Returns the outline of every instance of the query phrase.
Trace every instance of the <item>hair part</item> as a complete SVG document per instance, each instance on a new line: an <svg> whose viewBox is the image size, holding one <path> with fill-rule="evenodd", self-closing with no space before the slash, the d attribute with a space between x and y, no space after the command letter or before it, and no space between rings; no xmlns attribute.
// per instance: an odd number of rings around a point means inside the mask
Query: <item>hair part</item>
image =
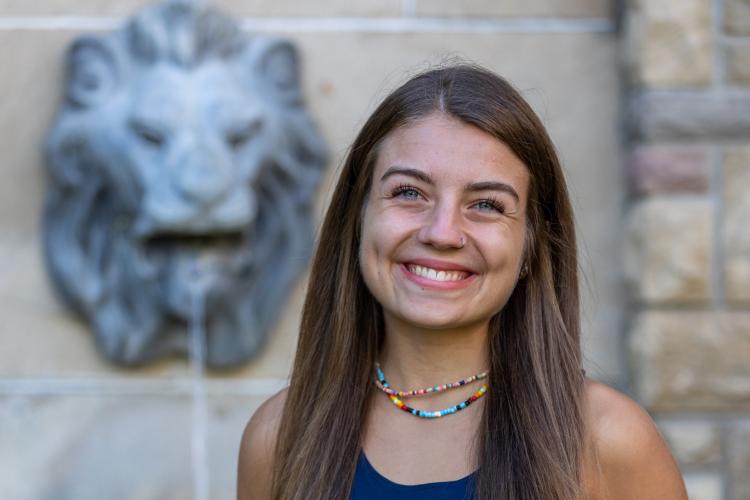
<svg viewBox="0 0 750 500"><path fill-rule="evenodd" d="M489 386L477 439L478 467L475 478L477 500L568 500L581 497L582 462L584 442L578 280L574 222L563 174L554 146L533 110L507 81L483 68L462 64L431 70L417 75L386 97L366 122L349 151L322 226L303 312L298 345L277 443L273 481L273 499L286 500L348 498L358 456L377 354L384 334L382 312L363 281L358 265L362 209L367 199L379 145L389 133L437 111L477 127L506 144L529 169L530 179L527 215L526 261L529 275L519 282L503 309L491 320L488 338L490 361Z"/></svg>

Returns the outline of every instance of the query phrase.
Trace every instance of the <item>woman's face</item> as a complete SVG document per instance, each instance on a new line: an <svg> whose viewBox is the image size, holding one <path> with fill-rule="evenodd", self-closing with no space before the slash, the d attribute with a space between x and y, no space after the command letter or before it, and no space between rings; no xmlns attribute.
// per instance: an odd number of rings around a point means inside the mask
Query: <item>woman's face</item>
<svg viewBox="0 0 750 500"><path fill-rule="evenodd" d="M394 131L381 143L363 216L360 250L360 268L368 288L382 307L386 322L395 320L428 329L455 328L485 323L504 306L517 281L523 258L529 176L527 168L506 145L480 129L438 112Z"/></svg>

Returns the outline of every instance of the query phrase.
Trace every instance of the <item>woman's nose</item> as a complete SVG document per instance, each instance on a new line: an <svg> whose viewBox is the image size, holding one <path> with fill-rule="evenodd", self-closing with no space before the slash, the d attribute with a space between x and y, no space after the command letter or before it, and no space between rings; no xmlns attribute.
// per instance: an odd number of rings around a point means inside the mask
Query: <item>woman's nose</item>
<svg viewBox="0 0 750 500"><path fill-rule="evenodd" d="M466 240L461 223L461 218L458 207L446 205L440 206L436 206L418 232L418 239L421 243L432 246L438 249L462 248Z"/></svg>

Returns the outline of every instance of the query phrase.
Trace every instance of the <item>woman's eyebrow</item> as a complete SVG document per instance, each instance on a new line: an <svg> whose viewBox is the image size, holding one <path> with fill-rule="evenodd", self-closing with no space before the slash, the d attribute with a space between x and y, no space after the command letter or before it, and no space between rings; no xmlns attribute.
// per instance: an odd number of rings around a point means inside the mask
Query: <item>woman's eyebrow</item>
<svg viewBox="0 0 750 500"><path fill-rule="evenodd" d="M430 185L434 184L430 176L426 173L422 171L417 169L399 166L393 166L388 168L381 178L381 182L385 181L390 176L399 174L412 177L425 183Z"/></svg>
<svg viewBox="0 0 750 500"><path fill-rule="evenodd" d="M520 197L514 188L508 184L494 181L486 181L482 182L479 182L467 184L464 188L465 191L475 192L478 191L499 191L507 193L514 197L517 203L520 202Z"/></svg>

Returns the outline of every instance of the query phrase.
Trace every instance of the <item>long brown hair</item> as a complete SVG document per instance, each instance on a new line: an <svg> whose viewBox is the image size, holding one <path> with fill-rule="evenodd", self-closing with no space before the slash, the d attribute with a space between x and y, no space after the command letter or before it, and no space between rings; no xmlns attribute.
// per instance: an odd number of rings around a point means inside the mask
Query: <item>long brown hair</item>
<svg viewBox="0 0 750 500"><path fill-rule="evenodd" d="M579 302L575 234L572 211L559 161L552 143L538 117L509 82L484 69L466 64L431 70L415 76L384 99L364 125L349 151L323 224L312 267L293 370L278 435L273 480L273 498L280 500L315 500L349 498L373 376L374 364L383 335L382 312L361 278L358 262L362 207L368 194L379 143L393 130L438 111L484 130L509 146L530 170L526 256L528 276L519 282L504 308L491 320L489 333L490 377L480 429L475 487L477 499L536 500L574 499L581 497L581 474L584 437L582 410L583 383L579 335Z"/></svg>

